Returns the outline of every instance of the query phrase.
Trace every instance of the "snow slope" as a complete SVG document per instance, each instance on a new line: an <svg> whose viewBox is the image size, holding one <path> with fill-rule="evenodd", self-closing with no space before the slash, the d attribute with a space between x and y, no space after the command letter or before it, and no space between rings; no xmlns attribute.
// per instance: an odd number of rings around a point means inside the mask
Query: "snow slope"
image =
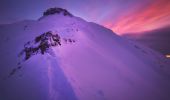
<svg viewBox="0 0 170 100"><path fill-rule="evenodd" d="M27 20L7 25L0 25L0 57L1 55L0 64L0 100L170 100L170 70L169 68L170 62L160 54L148 48L129 40L127 40L118 36L110 30L104 27L91 22L87 22L80 18L65 16L62 14L53 14L55 15L44 16L37 21ZM34 55L26 61L21 62L21 66L17 63L23 60L17 56L24 47L25 43L32 40L43 33L51 30L54 34L58 34L61 38L61 46L58 46L50 48L49 52L43 55L41 54ZM17 68L20 70L15 70L16 72L9 77L11 70ZM75 40L75 43L66 41L67 38Z"/></svg>

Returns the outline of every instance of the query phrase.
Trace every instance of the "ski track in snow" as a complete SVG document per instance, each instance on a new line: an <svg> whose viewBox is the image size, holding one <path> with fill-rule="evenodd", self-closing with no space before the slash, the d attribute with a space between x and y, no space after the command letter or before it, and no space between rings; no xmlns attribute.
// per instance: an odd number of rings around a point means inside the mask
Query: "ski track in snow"
<svg viewBox="0 0 170 100"><path fill-rule="evenodd" d="M62 67L58 65L58 61L57 60L55 56L55 58L53 57L48 57L47 62L48 60L48 71L49 87L49 94L50 100L77 100L76 96L75 95L71 85L68 81L67 77L64 74L63 70L59 67Z"/></svg>
<svg viewBox="0 0 170 100"><path fill-rule="evenodd" d="M49 96L50 100L54 100L58 98L53 97L56 95L54 95L56 91L54 90L52 86L53 85L52 82L53 84L52 77L52 67L49 60L47 61L48 65L48 74L49 88Z"/></svg>

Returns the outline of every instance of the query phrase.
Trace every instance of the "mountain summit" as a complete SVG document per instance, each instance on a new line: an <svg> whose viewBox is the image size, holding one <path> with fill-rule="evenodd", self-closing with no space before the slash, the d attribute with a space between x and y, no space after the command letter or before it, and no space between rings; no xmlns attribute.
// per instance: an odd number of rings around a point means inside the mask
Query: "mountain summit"
<svg viewBox="0 0 170 100"><path fill-rule="evenodd" d="M72 17L74 16L65 9L61 8L54 7L56 8L50 8L46 10L43 14L43 16L46 16L56 14L61 14L61 12L64 16L68 16Z"/></svg>
<svg viewBox="0 0 170 100"><path fill-rule="evenodd" d="M0 100L170 100L170 69L169 67L170 61L160 54L131 40L127 40L117 35L109 29L94 23L86 21L77 17L71 17L72 15L66 10L59 8L51 8L44 12L44 16L37 21L23 21L12 24L0 26L0 57L1 55L0 64Z"/></svg>

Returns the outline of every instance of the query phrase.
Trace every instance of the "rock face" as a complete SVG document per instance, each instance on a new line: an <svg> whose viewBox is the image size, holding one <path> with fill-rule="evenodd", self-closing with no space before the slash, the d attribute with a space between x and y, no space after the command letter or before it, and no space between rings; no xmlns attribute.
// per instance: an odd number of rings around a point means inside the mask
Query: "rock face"
<svg viewBox="0 0 170 100"><path fill-rule="evenodd" d="M12 69L8 76L9 78L15 74L16 74L16 72L22 68L21 64L28 60L33 56L39 54L44 55L46 53L50 53L50 51L48 51L54 47L61 46L61 40L65 41L63 42L66 43L75 43L75 40L70 38L62 38L59 36L60 35L56 33L51 31L47 31L49 32L46 32L36 37L35 38L33 41L28 41L28 42L24 44L24 48L18 55L19 59L21 59L21 61L19 61L17 65L19 66L17 67Z"/></svg>
<svg viewBox="0 0 170 100"><path fill-rule="evenodd" d="M76 41L70 38L63 38L63 39L58 35L60 34L54 33L51 31L47 31L49 32L46 32L36 37L35 37L34 41L29 41L25 44L24 45L24 49L20 52L18 56L20 56L18 57L24 56L23 62L24 61L28 60L31 56L38 54L40 54L45 55L43 54L48 53L48 50L53 47L60 46L61 46L61 39L65 41L65 43L73 43Z"/></svg>
<svg viewBox="0 0 170 100"><path fill-rule="evenodd" d="M38 36L34 39L34 43L29 42L31 41L27 42L24 46L24 49L20 52L19 56L23 55L24 52L25 58L24 56L24 60L28 60L31 56L36 54L39 53L43 54L47 52L48 49L54 46L58 46L62 44L61 43L60 36L57 34L53 35L51 31L47 32L44 33L39 36ZM36 45L37 44L39 45ZM35 45L37 46L34 46Z"/></svg>
<svg viewBox="0 0 170 100"><path fill-rule="evenodd" d="M61 12L64 16L68 16L72 17L74 16L65 9L61 8L55 8L57 7L53 8L50 8L46 10L43 14L45 16L56 14L60 14Z"/></svg>

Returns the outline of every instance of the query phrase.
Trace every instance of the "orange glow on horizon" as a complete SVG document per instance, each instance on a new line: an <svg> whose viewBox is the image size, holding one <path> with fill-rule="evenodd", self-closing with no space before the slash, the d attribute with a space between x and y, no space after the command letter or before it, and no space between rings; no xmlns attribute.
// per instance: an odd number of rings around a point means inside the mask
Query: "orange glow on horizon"
<svg viewBox="0 0 170 100"><path fill-rule="evenodd" d="M170 58L170 55L166 55L167 58Z"/></svg>

